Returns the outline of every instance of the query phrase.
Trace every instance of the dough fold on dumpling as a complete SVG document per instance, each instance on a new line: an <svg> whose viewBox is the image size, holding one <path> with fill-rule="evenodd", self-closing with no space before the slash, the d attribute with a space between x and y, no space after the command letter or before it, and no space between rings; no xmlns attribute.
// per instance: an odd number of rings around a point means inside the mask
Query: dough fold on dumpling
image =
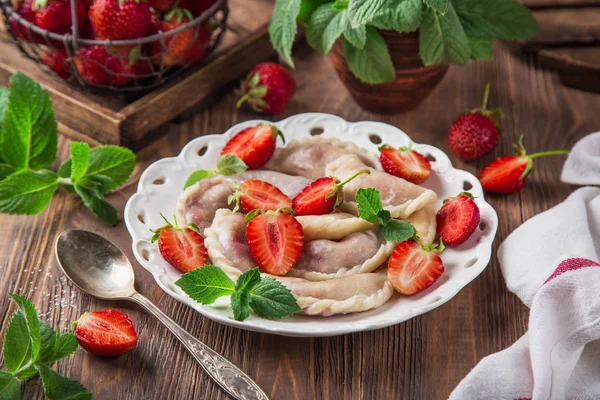
<svg viewBox="0 0 600 400"><path fill-rule="evenodd" d="M377 157L372 153L364 149L349 141L342 141L336 138L326 138L319 136L313 136L299 140L293 140L286 147L278 148L270 160L265 167L267 169L281 172L292 175L300 175L315 180L326 175L326 165L345 155L352 154L357 155L362 162L370 167L379 168L380 164Z"/></svg>
<svg viewBox="0 0 600 400"><path fill-rule="evenodd" d="M355 196L360 188L374 188L379 190L384 208L390 211L394 218L406 219L415 212L436 202L437 196L433 191L411 183L403 179L366 166L357 155L345 155L327 165L326 174L343 181L362 169L367 169L372 173L360 175L344 186L344 203L340 206L342 210L358 215L358 211Z"/></svg>
<svg viewBox="0 0 600 400"><path fill-rule="evenodd" d="M321 215L296 216L296 218L302 226L304 234L305 241L309 241L319 239L340 240L352 233L365 231L373 228L375 225L354 215L347 213L336 213Z"/></svg>
<svg viewBox="0 0 600 400"><path fill-rule="evenodd" d="M252 179L257 179L265 181L275 186L291 198L295 196L312 181L308 178L288 175L274 171L258 170L253 170L230 176L223 176L219 175L204 179L186 189L179 197L176 204L176 216L180 225L194 222L199 227L201 232L210 226L213 220L215 213L218 209L228 207L227 200L234 187L234 183Z"/></svg>
<svg viewBox="0 0 600 400"><path fill-rule="evenodd" d="M436 234L436 212L432 206L426 206L409 216L405 221L411 222L415 229L419 237L424 244L428 244L433 242L435 238Z"/></svg>

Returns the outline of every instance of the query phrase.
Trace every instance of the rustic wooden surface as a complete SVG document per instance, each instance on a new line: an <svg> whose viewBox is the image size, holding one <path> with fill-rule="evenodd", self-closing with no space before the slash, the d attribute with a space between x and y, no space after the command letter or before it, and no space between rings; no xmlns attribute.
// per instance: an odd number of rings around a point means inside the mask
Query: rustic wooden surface
<svg viewBox="0 0 600 400"><path fill-rule="evenodd" d="M135 265L139 290L189 331L241 367L275 399L418 399L429 400L444 399L479 360L510 345L526 331L529 310L506 289L495 252L504 238L524 221L564 200L574 188L559 181L563 158L536 160L536 168L523 192L507 197L489 196L488 200L499 212L499 228L491 265L451 301L427 314L390 328L330 338L301 339L246 332L214 323L163 293L146 271ZM96 300L65 283L54 260L52 244L58 233L67 228L88 228L111 238L133 258L130 249L131 242L123 222L112 229L99 222L72 196L61 190L46 212L38 216L0 216L0 321L3 331L14 308L6 294L14 291L28 296L50 322L65 328L85 311L116 307L129 313L139 331L139 345L133 353L114 359L97 358L81 350L57 364L58 372L80 380L99 399L115 400L128 399L226 399L223 394L175 339L151 317L130 304ZM476 163L467 164L454 160L456 166L474 172L494 156L512 152L512 144L521 134L525 134L525 144L530 151L570 147L581 137L600 128L600 96L563 87L551 71L540 68L534 57L511 53L502 45L498 45L494 62L471 63L466 67L452 67L441 84L419 108L405 115L384 117L362 111L345 90L328 60L303 46L296 54L298 90L285 114L273 117L279 119L299 112L325 112L337 114L349 120L380 120L399 126L411 135L415 141L430 143L448 151L445 141L447 127L465 108L478 106L485 82L492 83L490 105L504 110L502 139L494 154ZM178 153L188 141L199 135L222 132L233 124L256 117L249 112L235 110L235 94L227 91L191 121L164 128L164 137L139 154L138 175L150 162ZM127 198L135 192L135 181L108 198L122 211ZM36 379L23 385L23 399L42 399L42 384ZM59 158L64 159L68 151L67 140L61 137Z"/></svg>

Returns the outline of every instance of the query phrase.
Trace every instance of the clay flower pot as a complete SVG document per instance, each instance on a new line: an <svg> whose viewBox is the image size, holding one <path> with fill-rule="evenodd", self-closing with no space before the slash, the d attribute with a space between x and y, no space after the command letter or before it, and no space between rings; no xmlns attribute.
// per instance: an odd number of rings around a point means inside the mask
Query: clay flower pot
<svg viewBox="0 0 600 400"><path fill-rule="evenodd" d="M417 107L432 91L441 82L449 67L448 65L442 65L424 66L419 55L419 31L406 34L390 31L379 31L386 43L396 70L396 77L394 81L381 84L371 85L362 82L355 77L349 68L344 58L341 40L336 42L330 54L331 59L338 75L354 99L363 109L377 113L396 114L409 111Z"/></svg>

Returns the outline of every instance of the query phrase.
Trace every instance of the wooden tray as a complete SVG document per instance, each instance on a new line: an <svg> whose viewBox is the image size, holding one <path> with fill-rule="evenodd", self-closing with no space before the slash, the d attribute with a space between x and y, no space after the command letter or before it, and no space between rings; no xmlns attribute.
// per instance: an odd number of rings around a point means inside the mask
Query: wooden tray
<svg viewBox="0 0 600 400"><path fill-rule="evenodd" d="M103 97L85 92L44 71L35 63L22 55L0 25L0 85L5 86L15 71L21 71L39 82L50 93L62 133L77 139L98 143L122 144L137 147L145 142L144 138L152 131L183 113L196 108L222 86L242 76L257 63L274 56L275 52L270 44L267 29L274 4L274 0L229 0L230 11L227 31L220 45L204 64L169 83L133 101L128 101L123 97L115 96Z"/></svg>

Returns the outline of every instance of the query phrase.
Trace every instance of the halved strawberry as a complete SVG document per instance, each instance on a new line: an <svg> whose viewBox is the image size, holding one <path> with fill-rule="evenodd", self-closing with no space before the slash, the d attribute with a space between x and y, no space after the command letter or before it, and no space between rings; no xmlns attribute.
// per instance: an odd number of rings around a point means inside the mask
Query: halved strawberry
<svg viewBox="0 0 600 400"><path fill-rule="evenodd" d="M444 270L443 263L438 253L443 251L443 242L440 246L430 245L421 246L418 242L408 240L397 245L388 262L388 279L397 291L406 295L411 295L421 291L430 286L443 274Z"/></svg>
<svg viewBox="0 0 600 400"><path fill-rule="evenodd" d="M279 209L292 208L292 202L289 197L282 192L276 187L267 182L259 180L248 180L241 183L228 198L228 204L236 203L233 212L235 212L239 209L244 213L248 213L255 209L259 209L264 212L271 210L274 211Z"/></svg>
<svg viewBox="0 0 600 400"><path fill-rule="evenodd" d="M158 229L152 231L154 234L152 242L158 241L159 250L163 258L171 265L183 273L202 267L206 264L207 256L207 251L204 243L204 239L200 234L195 231L200 229L194 224L190 224L182 229L178 227L176 219L174 219L174 224L171 224L165 217L166 225ZM189 228L192 227L197 230Z"/></svg>
<svg viewBox="0 0 600 400"><path fill-rule="evenodd" d="M470 193L462 192L457 197L445 199L443 205L437 213L436 218L437 233L446 245L453 246L457 246L465 242L473 233L477 227L480 221L480 214L479 209L473 200L473 196Z"/></svg>
<svg viewBox="0 0 600 400"><path fill-rule="evenodd" d="M229 140L221 152L221 155L231 154L239 157L245 162L249 169L258 169L267 163L272 156L275 150L277 137L280 136L285 144L285 138L282 132L273 125L267 124L258 124L258 125L244 129Z"/></svg>
<svg viewBox="0 0 600 400"><path fill-rule="evenodd" d="M131 321L127 315L117 310L107 310L104 311L84 313L74 325L74 334L81 346L87 351L98 356L113 357L122 355L134 349L137 342L137 334Z"/></svg>
<svg viewBox="0 0 600 400"><path fill-rule="evenodd" d="M431 172L431 164L427 158L410 147L401 147L396 149L388 145L380 146L380 162L384 171L390 174L404 179L415 184L421 184L428 178Z"/></svg>
<svg viewBox="0 0 600 400"><path fill-rule="evenodd" d="M304 247L304 236L301 224L291 215L282 210L274 211L268 211L263 214L259 209L246 215L250 221L246 227L246 240L252 257L257 264L261 271L276 275L284 275L294 266Z"/></svg>
<svg viewBox="0 0 600 400"><path fill-rule="evenodd" d="M370 170L361 170L342 182L335 178L331 177L323 177L316 180L303 189L292 201L292 207L295 215L301 216L306 215L322 215L332 213L343 201L343 186L358 176L365 173L370 175Z"/></svg>

